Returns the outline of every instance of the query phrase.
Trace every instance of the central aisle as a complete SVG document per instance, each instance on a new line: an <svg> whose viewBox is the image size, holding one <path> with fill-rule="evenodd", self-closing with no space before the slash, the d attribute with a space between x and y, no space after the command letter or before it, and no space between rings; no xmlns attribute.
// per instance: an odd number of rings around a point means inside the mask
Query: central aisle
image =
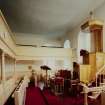
<svg viewBox="0 0 105 105"><path fill-rule="evenodd" d="M37 87L31 87L33 86L29 87L28 87L26 91L26 96L25 105L84 105L83 102L84 104L84 100L83 96L72 97L70 96L57 96L53 94L50 90L51 89L44 89L43 91L39 90L41 89ZM89 105L99 105L99 103L96 104L95 101L89 100Z"/></svg>

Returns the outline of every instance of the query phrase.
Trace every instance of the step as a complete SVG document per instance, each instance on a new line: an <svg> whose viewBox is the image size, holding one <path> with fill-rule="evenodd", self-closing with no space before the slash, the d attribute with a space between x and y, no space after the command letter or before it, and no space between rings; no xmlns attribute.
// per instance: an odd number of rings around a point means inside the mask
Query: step
<svg viewBox="0 0 105 105"><path fill-rule="evenodd" d="M101 93L102 92L92 92L92 96L87 96L91 99L97 99L98 97Z"/></svg>
<svg viewBox="0 0 105 105"><path fill-rule="evenodd" d="M105 83L100 83L100 87L101 86L105 85Z"/></svg>

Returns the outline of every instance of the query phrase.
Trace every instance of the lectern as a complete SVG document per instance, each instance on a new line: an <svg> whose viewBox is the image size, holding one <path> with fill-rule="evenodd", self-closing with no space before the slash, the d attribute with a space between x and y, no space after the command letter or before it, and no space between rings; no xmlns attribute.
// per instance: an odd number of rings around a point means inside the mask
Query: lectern
<svg viewBox="0 0 105 105"><path fill-rule="evenodd" d="M51 68L46 65L44 65L40 67L41 69L46 71L46 77L45 86L47 87L48 86L47 82L48 74L48 70L51 70Z"/></svg>

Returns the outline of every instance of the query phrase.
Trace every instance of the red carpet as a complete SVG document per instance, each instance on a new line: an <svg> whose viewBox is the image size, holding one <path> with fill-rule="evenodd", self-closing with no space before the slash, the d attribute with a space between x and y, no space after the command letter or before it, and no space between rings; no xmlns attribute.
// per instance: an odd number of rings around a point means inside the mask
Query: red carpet
<svg viewBox="0 0 105 105"><path fill-rule="evenodd" d="M60 96L56 96L53 94L51 94L51 92L46 90L45 92L44 90L44 94L47 99L47 100L49 104L50 105L83 105L83 97L82 96L80 97L81 96L77 97L69 97L71 96L66 97Z"/></svg>
<svg viewBox="0 0 105 105"><path fill-rule="evenodd" d="M25 105L47 105L44 99L43 98L43 97L40 92L39 88L35 87L31 87L27 88L26 94L26 98Z"/></svg>
<svg viewBox="0 0 105 105"><path fill-rule="evenodd" d="M35 87L31 87L27 88L26 94L26 98L25 105L84 105L84 100L83 96L74 97L66 96L68 97L62 96L56 96L48 89L47 89L42 92L39 88ZM93 101L90 101L89 99L89 105L99 105L99 102L98 104Z"/></svg>

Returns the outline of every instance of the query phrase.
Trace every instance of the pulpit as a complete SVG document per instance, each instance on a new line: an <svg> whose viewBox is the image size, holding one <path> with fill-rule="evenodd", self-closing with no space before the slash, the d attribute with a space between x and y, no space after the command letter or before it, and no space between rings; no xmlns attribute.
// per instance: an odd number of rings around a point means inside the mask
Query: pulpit
<svg viewBox="0 0 105 105"><path fill-rule="evenodd" d="M89 32L91 34L90 39L90 45L91 49L90 47L90 52L103 52L103 21L94 19L91 19L87 21L82 25L81 26L81 30L84 32Z"/></svg>

